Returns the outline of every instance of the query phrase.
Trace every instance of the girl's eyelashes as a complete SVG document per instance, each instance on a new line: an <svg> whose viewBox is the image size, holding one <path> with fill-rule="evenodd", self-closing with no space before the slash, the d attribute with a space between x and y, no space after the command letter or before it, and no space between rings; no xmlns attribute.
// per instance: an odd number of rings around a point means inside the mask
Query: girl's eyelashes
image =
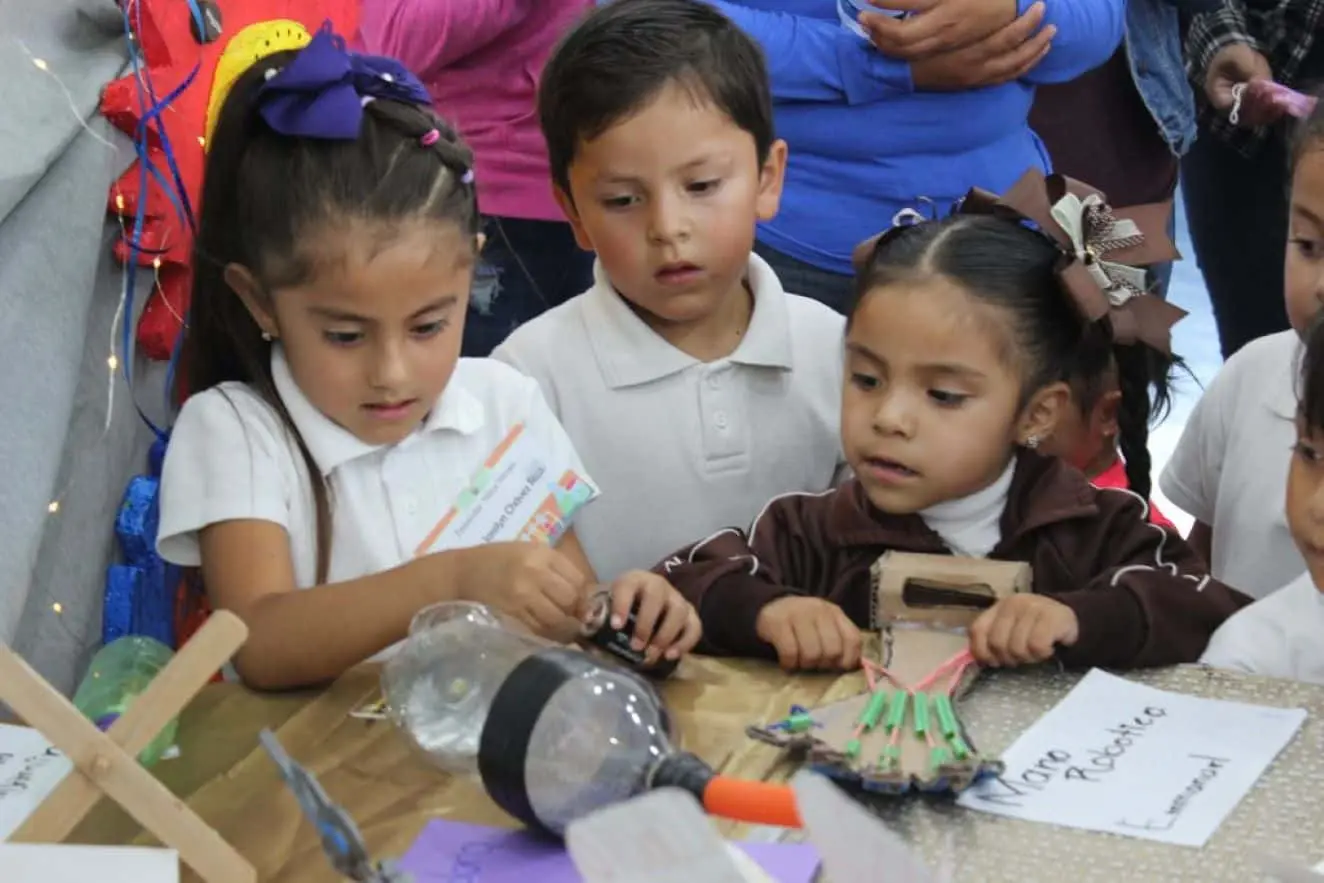
<svg viewBox="0 0 1324 883"><path fill-rule="evenodd" d="M938 404L943 407L958 407L971 397L967 394L938 389L930 389L928 392L929 397Z"/></svg>
<svg viewBox="0 0 1324 883"><path fill-rule="evenodd" d="M1289 240L1293 246L1300 252L1302 256L1308 259L1313 260L1324 256L1321 252L1321 244L1316 240L1300 237L1294 237Z"/></svg>
<svg viewBox="0 0 1324 883"><path fill-rule="evenodd" d="M359 342L363 337L363 333L359 331L335 330L328 330L323 332L324 339L328 342L338 346L347 346Z"/></svg>
<svg viewBox="0 0 1324 883"><path fill-rule="evenodd" d="M323 336L326 341L337 346L351 346L362 342L367 335L361 330L332 330L323 331ZM410 334L417 339L426 339L434 337L448 329L451 325L451 319L443 318L414 325L410 329Z"/></svg>
<svg viewBox="0 0 1324 883"><path fill-rule="evenodd" d="M1312 465L1320 462L1321 458L1321 454L1319 448L1309 441L1301 440L1296 443L1293 448L1295 454L1304 461Z"/></svg>

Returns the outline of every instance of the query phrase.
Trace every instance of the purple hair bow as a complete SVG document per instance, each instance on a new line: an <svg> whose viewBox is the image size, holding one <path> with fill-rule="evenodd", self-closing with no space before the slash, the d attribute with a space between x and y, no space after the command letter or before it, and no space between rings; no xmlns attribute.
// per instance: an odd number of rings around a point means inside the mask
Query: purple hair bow
<svg viewBox="0 0 1324 883"><path fill-rule="evenodd" d="M343 38L333 33L329 20L284 68L271 75L259 91L257 102L262 117L273 130L287 136L351 141L359 136L365 102L378 98L422 105L431 104L430 95L420 81L403 65L391 58L356 54L347 50Z"/></svg>

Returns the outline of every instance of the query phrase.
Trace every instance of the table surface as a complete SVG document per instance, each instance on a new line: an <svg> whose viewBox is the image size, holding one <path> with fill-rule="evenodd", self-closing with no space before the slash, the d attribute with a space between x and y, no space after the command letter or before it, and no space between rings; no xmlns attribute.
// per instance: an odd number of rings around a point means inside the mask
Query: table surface
<svg viewBox="0 0 1324 883"><path fill-rule="evenodd" d="M324 691L273 696L255 694L235 685L212 685L186 710L180 726L180 759L160 762L155 772L168 786L255 864L263 883L298 883L336 880L308 826L268 758L257 747L256 732L271 727L292 756L318 776L329 794L351 812L376 856L402 856L427 820L436 817L494 825L513 824L473 783L447 776L418 756L388 723L353 719L347 713L379 693L375 669L355 670ZM958 881L1222 881L1259 880L1254 858L1261 851L1313 865L1324 856L1324 758L1319 750L1324 716L1324 687L1246 677L1192 666L1132 674L1136 681L1183 693L1306 709L1310 716L1295 739L1202 850L1009 819L959 808L949 798L871 798L870 806L935 867ZM864 689L860 675L788 677L765 664L690 658L663 690L685 747L728 774L757 779L783 780L797 768L773 749L747 738L743 730L751 722L781 718L793 703L814 706ZM1074 686L1080 675L1041 669L987 674L961 703L961 715L982 752L999 753ZM71 837L72 842L103 843L150 842L124 813L104 800ZM748 836L749 830L724 824L730 836Z"/></svg>

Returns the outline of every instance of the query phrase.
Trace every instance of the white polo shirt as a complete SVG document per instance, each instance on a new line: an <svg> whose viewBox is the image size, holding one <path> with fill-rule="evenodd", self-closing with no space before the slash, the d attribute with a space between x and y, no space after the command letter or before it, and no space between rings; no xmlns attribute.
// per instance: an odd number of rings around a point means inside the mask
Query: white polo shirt
<svg viewBox="0 0 1324 883"><path fill-rule="evenodd" d="M747 275L755 306L743 341L731 356L706 364L677 349L650 329L617 294L598 264L594 288L518 328L494 353L537 380L603 494L576 521L577 534L600 578L609 579L629 569L650 568L680 548L723 528L749 525L768 499L791 491L818 492L831 487L842 460L839 435L845 319L817 301L785 293L773 269L753 254Z"/></svg>
<svg viewBox="0 0 1324 883"><path fill-rule="evenodd" d="M1286 482L1295 435L1297 375L1301 342L1292 330L1253 340L1227 361L1194 408L1175 451L1160 478L1160 489L1176 506L1212 528L1212 576L1254 597L1264 597L1297 577L1307 568L1290 536L1285 514Z"/></svg>
<svg viewBox="0 0 1324 883"><path fill-rule="evenodd" d="M1324 684L1324 599L1307 572L1284 587L1259 600L1230 617L1214 634L1200 661L1209 665L1263 676L1283 678Z"/></svg>
<svg viewBox="0 0 1324 883"><path fill-rule="evenodd" d="M324 416L298 389L278 346L273 348L272 367L276 388L299 433L330 488L333 526L328 582L339 582L383 571L409 561L512 426L523 421L525 434L537 441L550 462L564 462L587 478L566 434L547 405L536 383L501 363L485 359L461 359L447 387L418 430L395 445L377 446L365 443ZM228 383L188 398L173 428L162 479L158 549L164 559L185 566L199 566L198 532L208 525L226 520L257 519L279 523L288 532L297 586L306 589L316 584L316 513L308 475L295 441L274 410L244 383Z"/></svg>

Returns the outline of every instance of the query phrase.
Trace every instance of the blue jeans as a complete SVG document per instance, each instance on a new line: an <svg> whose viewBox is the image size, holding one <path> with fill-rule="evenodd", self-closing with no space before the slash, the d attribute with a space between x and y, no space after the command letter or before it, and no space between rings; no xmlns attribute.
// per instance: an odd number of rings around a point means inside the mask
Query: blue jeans
<svg viewBox="0 0 1324 883"><path fill-rule="evenodd" d="M767 262L777 275L785 291L817 300L844 315L848 314L854 300L855 281L853 276L832 272L802 261L757 241L753 250Z"/></svg>
<svg viewBox="0 0 1324 883"><path fill-rule="evenodd" d="M486 218L487 241L474 275L470 304L463 337L462 355L466 357L486 357L519 325L587 290L592 284L593 254L578 248L569 223L493 216Z"/></svg>

